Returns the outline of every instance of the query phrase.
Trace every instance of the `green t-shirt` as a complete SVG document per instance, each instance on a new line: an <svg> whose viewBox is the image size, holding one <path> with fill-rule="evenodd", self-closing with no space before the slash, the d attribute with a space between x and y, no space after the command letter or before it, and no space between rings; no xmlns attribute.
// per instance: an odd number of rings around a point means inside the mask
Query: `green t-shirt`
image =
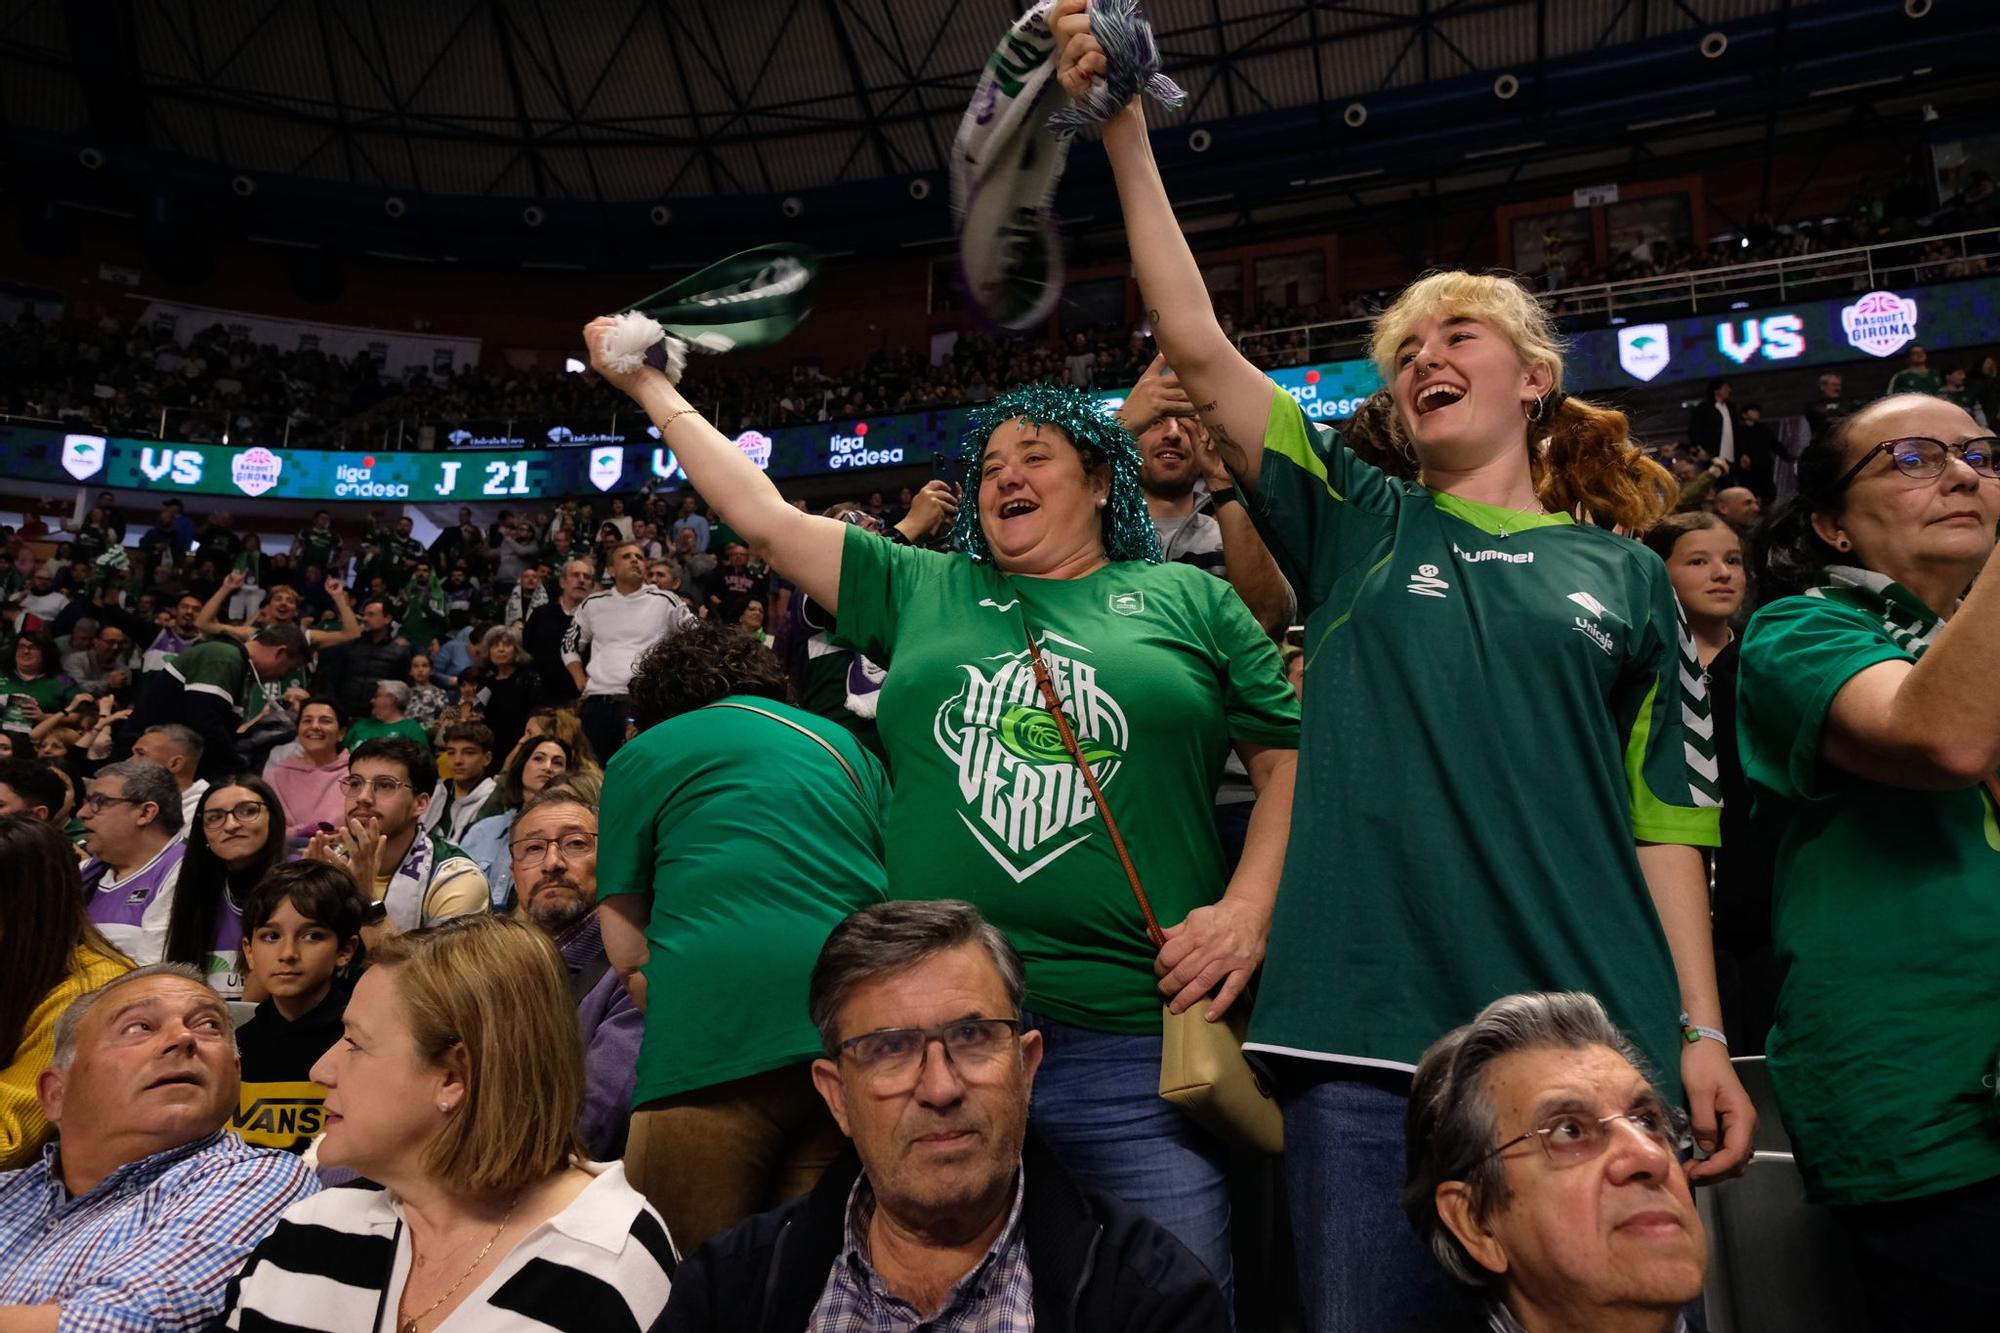
<svg viewBox="0 0 2000 1333"><path fill-rule="evenodd" d="M2000 1053L2000 813L1982 785L1942 793L1887 786L1835 768L1820 758L1825 724L1834 697L1858 672L1883 661L1913 661L1926 649L1940 621L1912 595L1880 574L1836 567L1826 587L1773 602L1751 618L1741 648L1739 743L1746 775L1756 791L1755 817L1778 834L1773 916L1774 945L1784 976L1768 1046L1769 1073L1810 1194L1824 1203L1853 1204L1921 1197L2000 1176L2000 1121L1990 1080ZM1993 707L1991 697L1964 706Z"/></svg>
<svg viewBox="0 0 2000 1333"><path fill-rule="evenodd" d="M338 535L330 530L323 532L316 528L308 528L299 534L299 554L298 561L301 568L308 566L318 566L324 574L335 573L330 567L333 555L339 541Z"/></svg>
<svg viewBox="0 0 2000 1333"><path fill-rule="evenodd" d="M77 686L65 676L46 675L30 680L24 680L7 673L0 673L0 729L26 735L31 733L35 724L15 700L17 694L31 697L44 714L61 711L64 705L79 693Z"/></svg>
<svg viewBox="0 0 2000 1333"><path fill-rule="evenodd" d="M1719 797L1706 689L1663 562L1639 543L1558 515L1521 515L1389 478L1275 388L1251 514L1297 593L1306 625L1304 746L1287 859L1249 1044L1268 1053L1411 1070L1426 1047L1498 997L1524 991L1581 990L1597 995L1678 1096L1679 993L1668 945L1635 851L1637 842L1713 845L1719 841Z"/></svg>
<svg viewBox="0 0 2000 1333"><path fill-rule="evenodd" d="M1026 650L1025 628L1032 623L1059 696L1112 810L1159 922L1166 927L1219 898L1227 882L1211 808L1232 740L1288 749L1298 746L1297 705L1273 645L1226 582L1192 566L1117 562L1076 580L1014 577L960 555L908 548L853 527L845 539L835 641L862 652L888 670L879 698L878 725L895 776L888 835L892 897L968 899L1015 944L1026 962L1029 1007L1066 1023L1108 1033L1155 1034L1161 1023L1154 948L1101 818L1042 703Z"/></svg>
<svg viewBox="0 0 2000 1333"><path fill-rule="evenodd" d="M598 895L650 894L647 1021L638 1062L633 1105L800 1063L823 1053L807 1007L810 972L832 928L856 910L886 900L882 826L889 788L882 766L840 726L768 699L731 697L810 731L812 737L744 708L711 705L652 726L620 749L606 769L600 820ZM860 779L857 785L813 735L833 746Z"/></svg>
<svg viewBox="0 0 2000 1333"><path fill-rule="evenodd" d="M421 724L407 717L387 724L371 716L350 723L343 737L344 747L350 752L360 745L372 740L388 737L399 737L413 741L429 750L430 744L429 737Z"/></svg>

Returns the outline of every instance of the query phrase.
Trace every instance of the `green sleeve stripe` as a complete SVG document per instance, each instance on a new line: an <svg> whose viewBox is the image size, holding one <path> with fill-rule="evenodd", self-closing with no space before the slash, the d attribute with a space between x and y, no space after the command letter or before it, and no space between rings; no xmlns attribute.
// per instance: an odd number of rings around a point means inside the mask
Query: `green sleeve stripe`
<svg viewBox="0 0 2000 1333"><path fill-rule="evenodd" d="M1310 433L1303 412L1289 394L1273 383L1272 400L1265 431L1264 448L1281 456L1294 466L1318 478L1333 499L1344 503L1345 499L1331 483L1324 461L1311 446Z"/></svg>
<svg viewBox="0 0 2000 1333"><path fill-rule="evenodd" d="M1652 715L1660 687L1657 679L1641 704L1625 754L1634 838L1644 842L1713 847L1720 846L1719 807L1695 808L1670 804L1653 793L1645 778L1644 769L1651 738Z"/></svg>

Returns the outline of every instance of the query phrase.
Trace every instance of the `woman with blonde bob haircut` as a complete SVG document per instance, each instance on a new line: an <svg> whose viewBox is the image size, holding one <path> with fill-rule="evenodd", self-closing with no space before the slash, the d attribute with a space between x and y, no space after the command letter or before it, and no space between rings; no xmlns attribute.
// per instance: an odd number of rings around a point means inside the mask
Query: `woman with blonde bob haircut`
<svg viewBox="0 0 2000 1333"><path fill-rule="evenodd" d="M399 1333L526 1326L581 1330L599 1328L608 1293L625 1303L633 1326L648 1327L664 1308L674 1256L663 1223L627 1181L621 1164L586 1162L575 1131L585 1084L580 1041L563 965L544 932L508 918L476 915L392 937L375 951L345 1013L343 1036L311 1072L326 1090L327 1131L316 1147L319 1165L349 1168L383 1189L332 1189L294 1206L252 1255L231 1289L227 1328L377 1328L388 1310ZM327 1231L341 1233L343 1245L328 1246Z"/></svg>
<svg viewBox="0 0 2000 1333"><path fill-rule="evenodd" d="M1689 1165L1691 1179L1716 1179L1745 1161L1755 1114L1732 1070L1721 1031L1701 848L1719 840L1709 700L1663 562L1640 544L1599 525L1643 528L1672 509L1674 483L1630 442L1624 417L1565 396L1560 346L1545 313L1511 278L1446 271L1417 281L1377 320L1372 349L1391 399L1393 430L1370 426L1404 455L1411 475L1397 477L1366 460L1248 361L1220 326L1151 154L1143 111L1136 100L1103 128L1149 322L1298 598L1306 625L1303 734L1293 824L1313 832L1290 843L1247 1049L1273 1063L1285 1116L1286 1165L1308 1322L1317 1333L1374 1330L1450 1317L1456 1297L1398 1212L1410 1078L1425 1048L1501 994L1561 991L1593 993L1689 1105L1696 1144L1714 1155ZM1108 68L1083 0L1060 0L1052 15L1064 87L1080 98Z"/></svg>

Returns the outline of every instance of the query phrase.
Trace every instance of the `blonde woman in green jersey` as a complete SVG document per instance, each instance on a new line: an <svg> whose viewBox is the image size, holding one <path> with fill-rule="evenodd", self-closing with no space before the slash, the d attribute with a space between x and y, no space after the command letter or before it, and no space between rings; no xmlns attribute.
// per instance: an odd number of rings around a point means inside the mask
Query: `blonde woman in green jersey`
<svg viewBox="0 0 2000 1333"><path fill-rule="evenodd" d="M1459 1301L1400 1213L1409 1076L1428 1044L1509 992L1593 992L1692 1110L1696 1142L1714 1154L1688 1173L1711 1180L1744 1162L1754 1117L1720 1035L1701 847L1718 839L1706 700L1664 565L1641 545L1586 520L1640 529L1671 508L1672 480L1628 441L1624 418L1565 397L1559 348L1546 314L1509 279L1438 273L1414 285L1376 324L1373 348L1416 479L1400 480L1365 462L1246 360L1220 326L1153 160L1138 102L1103 128L1142 294L1160 348L1182 381L1297 594L1306 624L1305 738L1291 843L1248 1046L1279 1064L1285 1090L1287 1173L1309 1323L1322 1333L1370 1333L1444 1313ZM1077 97L1107 68L1083 0L1063 0L1054 11L1062 82Z"/></svg>
<svg viewBox="0 0 2000 1333"><path fill-rule="evenodd" d="M1218 1019L1236 1002L1261 960L1285 844L1296 755L1297 704L1272 644L1228 583L1192 566L1160 563L1130 435L1081 391L1053 385L1016 386L976 414L964 445L963 492L951 554L900 546L852 525L790 508L763 472L690 408L660 371L619 372L606 363L606 319L584 331L601 373L635 396L714 510L837 621L836 640L886 668L877 723L893 776L886 845L890 897L968 899L1015 944L1027 964L1028 1014L1045 1044L1031 1112L1037 1131L1068 1167L1171 1230L1230 1289L1230 1222L1225 1147L1159 1096L1163 999ZM1030 632L1167 937L1155 948L1101 817L1043 703L1028 646ZM1258 794L1239 865L1227 872L1211 807L1230 753L1244 761Z"/></svg>

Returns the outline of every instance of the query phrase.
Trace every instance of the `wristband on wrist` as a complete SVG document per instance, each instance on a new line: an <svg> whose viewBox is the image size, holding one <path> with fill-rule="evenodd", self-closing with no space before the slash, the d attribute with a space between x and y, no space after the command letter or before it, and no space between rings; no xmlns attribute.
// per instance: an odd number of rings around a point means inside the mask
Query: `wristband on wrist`
<svg viewBox="0 0 2000 1333"><path fill-rule="evenodd" d="M1727 1050L1729 1043L1724 1033L1716 1028L1694 1024L1688 1013L1684 1012L1679 1016L1683 1040L1691 1046L1704 1038L1714 1041Z"/></svg>
<svg viewBox="0 0 2000 1333"><path fill-rule="evenodd" d="M1211 502L1211 508L1218 509L1223 505L1230 502L1239 502L1236 489L1232 486L1225 487L1210 487L1208 491Z"/></svg>

